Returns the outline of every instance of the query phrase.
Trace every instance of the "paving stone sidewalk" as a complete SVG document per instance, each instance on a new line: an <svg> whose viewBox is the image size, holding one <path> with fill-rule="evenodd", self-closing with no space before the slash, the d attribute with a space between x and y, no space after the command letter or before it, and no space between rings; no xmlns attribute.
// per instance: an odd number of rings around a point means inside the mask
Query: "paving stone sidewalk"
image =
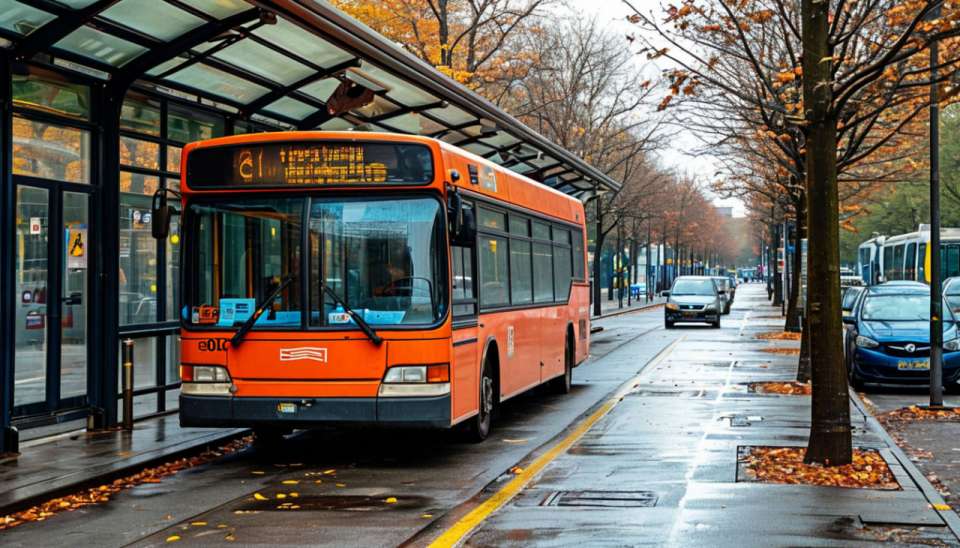
<svg viewBox="0 0 960 548"><path fill-rule="evenodd" d="M759 289L739 292L733 315L724 318L723 329L688 328L683 339L665 359L647 368L632 389L608 415L593 426L580 441L546 468L542 475L473 534L467 545L486 546L652 545L657 546L855 546L884 542L907 546L957 546L960 542L933 504L944 502L857 400L851 400L855 447L879 450L902 488L893 491L809 486L761 484L749 480L738 465L737 453L750 446L806 446L809 430L809 396L752 393L747 386L756 381L785 381L795 379L797 356L765 352L772 346L794 346L798 343L756 340L757 333L782 329L782 321ZM629 498L628 503L606 501L600 506L575 502L585 492L600 499ZM606 359L633 360L637 350L626 344Z"/></svg>

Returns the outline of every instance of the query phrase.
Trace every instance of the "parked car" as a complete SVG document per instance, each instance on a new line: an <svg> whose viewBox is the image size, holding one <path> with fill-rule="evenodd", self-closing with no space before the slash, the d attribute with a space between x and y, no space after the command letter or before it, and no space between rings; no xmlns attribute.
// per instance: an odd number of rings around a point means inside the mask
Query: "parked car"
<svg viewBox="0 0 960 548"><path fill-rule="evenodd" d="M842 319L849 329L846 339L846 359L848 374L852 385L859 390L866 384L927 384L929 379L930 339L929 335L930 301L929 287L923 283L899 281L886 283L866 288L856 301L851 314ZM943 318L943 386L954 391L960 378L960 339L958 333L956 315L945 305Z"/></svg>
<svg viewBox="0 0 960 548"><path fill-rule="evenodd" d="M733 299L734 293L731 287L729 278L725 276L713 276L712 278L717 285L720 296L722 308L721 309L722 314L729 314Z"/></svg>
<svg viewBox="0 0 960 548"><path fill-rule="evenodd" d="M851 316L858 299L864 293L865 287L861 286L849 286L843 291L841 302L841 313L843 318ZM843 345L844 353L846 354L848 343L847 339L851 330L849 324L843 323Z"/></svg>
<svg viewBox="0 0 960 548"><path fill-rule="evenodd" d="M675 323L688 322L710 323L714 328L720 328L720 317L723 306L719 289L713 278L705 276L680 276L675 280L671 289L662 293L667 299L665 306L665 326L668 330L673 327Z"/></svg>
<svg viewBox="0 0 960 548"><path fill-rule="evenodd" d="M946 303L955 316L960 316L960 277L950 277L943 281L943 288L942 293Z"/></svg>
<svg viewBox="0 0 960 548"><path fill-rule="evenodd" d="M840 284L841 288L844 288L852 286L863 286L863 279L852 269L845 267L841 267L840 272Z"/></svg>

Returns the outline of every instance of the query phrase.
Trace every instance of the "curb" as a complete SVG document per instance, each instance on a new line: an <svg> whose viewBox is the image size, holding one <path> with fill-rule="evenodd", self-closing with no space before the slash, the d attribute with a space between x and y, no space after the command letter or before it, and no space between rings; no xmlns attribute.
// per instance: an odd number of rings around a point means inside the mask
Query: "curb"
<svg viewBox="0 0 960 548"><path fill-rule="evenodd" d="M939 515L956 539L960 542L960 517L946 502L925 476L916 466L903 451L882 425L867 408L858 395L852 388L848 388L851 400L857 408L866 418L867 424L879 434L904 469L926 498L934 511Z"/></svg>
<svg viewBox="0 0 960 548"><path fill-rule="evenodd" d="M12 514L53 499L73 493L94 486L104 484L147 468L186 456L208 447L221 445L229 441L249 434L250 430L234 430L214 435L192 442L186 442L167 448L162 448L122 461L117 461L103 465L104 470L58 484L52 488L26 494L18 498L0 504L0 516ZM42 483L57 483L56 479L39 482ZM21 490L30 491L32 486L25 486Z"/></svg>
<svg viewBox="0 0 960 548"><path fill-rule="evenodd" d="M617 316L634 312L638 312L658 307L663 305L663 302L651 302L643 305L628 307L630 308L619 309L597 316L591 315L590 320L597 320Z"/></svg>

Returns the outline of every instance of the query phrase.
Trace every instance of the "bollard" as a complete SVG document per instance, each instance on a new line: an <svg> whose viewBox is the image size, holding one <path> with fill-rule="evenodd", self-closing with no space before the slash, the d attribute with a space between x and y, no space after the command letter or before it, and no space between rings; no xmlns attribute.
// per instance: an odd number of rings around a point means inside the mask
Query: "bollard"
<svg viewBox="0 0 960 548"><path fill-rule="evenodd" d="M123 400L122 409L122 427L124 431L133 431L133 400L134 378L134 343L133 339L127 338L122 341L122 396Z"/></svg>

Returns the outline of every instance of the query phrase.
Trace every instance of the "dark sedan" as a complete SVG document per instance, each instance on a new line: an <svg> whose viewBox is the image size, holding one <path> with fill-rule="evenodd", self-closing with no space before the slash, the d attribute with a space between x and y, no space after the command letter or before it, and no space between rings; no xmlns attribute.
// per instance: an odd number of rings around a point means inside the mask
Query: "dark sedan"
<svg viewBox="0 0 960 548"><path fill-rule="evenodd" d="M886 385L891 384L925 384L929 382L930 354L929 319L930 299L929 286L919 283L892 282L867 288L857 300L852 313L843 320L849 329L846 339L846 356L848 373L852 384L859 390L865 383ZM960 377L960 342L955 317L948 306L944 306L943 329L943 386L954 390Z"/></svg>
<svg viewBox="0 0 960 548"><path fill-rule="evenodd" d="M681 276L676 279L670 291L662 292L668 298L665 307L665 327L669 329L673 327L675 323L684 322L709 323L715 328L720 328L720 317L723 307L719 289L716 282L710 277L702 276Z"/></svg>

